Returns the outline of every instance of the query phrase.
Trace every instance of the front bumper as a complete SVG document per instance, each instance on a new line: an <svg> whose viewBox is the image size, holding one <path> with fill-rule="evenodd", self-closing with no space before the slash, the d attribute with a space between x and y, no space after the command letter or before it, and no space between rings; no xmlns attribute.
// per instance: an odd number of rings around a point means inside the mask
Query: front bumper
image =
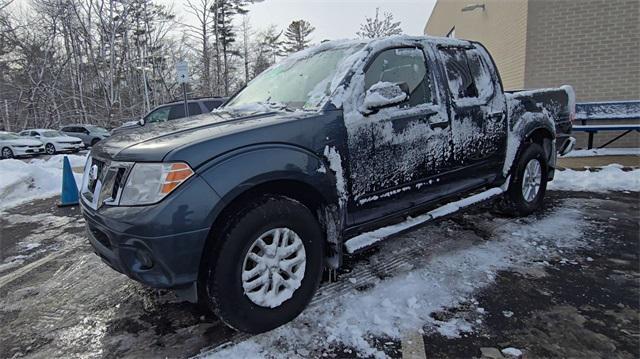
<svg viewBox="0 0 640 359"><path fill-rule="evenodd" d="M40 146L42 147L12 147L12 151L15 157L16 156L30 156L45 153L44 146Z"/></svg>
<svg viewBox="0 0 640 359"><path fill-rule="evenodd" d="M78 151L82 149L84 149L84 145L82 143L78 144L63 143L59 143L55 145L57 151L63 152L68 151Z"/></svg>
<svg viewBox="0 0 640 359"><path fill-rule="evenodd" d="M200 262L211 224L211 208L218 200L217 194L202 180L195 176L162 201L155 205L135 207L113 207L105 205L94 211L85 201L81 200L82 213L85 218L88 238L95 251L105 263L117 271L146 285L157 288L185 288L197 281Z"/></svg>

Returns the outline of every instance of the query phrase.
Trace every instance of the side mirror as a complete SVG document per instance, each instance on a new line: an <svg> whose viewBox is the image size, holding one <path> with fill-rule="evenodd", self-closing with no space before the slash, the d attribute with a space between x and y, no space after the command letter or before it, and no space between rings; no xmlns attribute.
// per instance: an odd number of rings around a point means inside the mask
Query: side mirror
<svg viewBox="0 0 640 359"><path fill-rule="evenodd" d="M144 126L145 124L145 120L146 119L142 118L138 120L138 123L140 126Z"/></svg>
<svg viewBox="0 0 640 359"><path fill-rule="evenodd" d="M383 108L390 107L401 104L409 98L409 89L407 84L403 82L401 83L379 82L371 86L370 90L367 90L363 104L363 112L366 116L372 114Z"/></svg>

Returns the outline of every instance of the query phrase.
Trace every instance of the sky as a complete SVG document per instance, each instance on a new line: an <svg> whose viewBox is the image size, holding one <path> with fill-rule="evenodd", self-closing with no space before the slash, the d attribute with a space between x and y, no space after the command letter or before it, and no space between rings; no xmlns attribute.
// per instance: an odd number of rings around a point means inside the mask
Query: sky
<svg viewBox="0 0 640 359"><path fill-rule="evenodd" d="M366 16L373 17L378 6L381 12L390 11L394 16L395 21L400 21L403 32L410 35L421 35L431 12L437 0L388 0L384 1L376 0L258 0L254 4L248 5L251 27L256 31L266 28L272 24L284 30L292 21L302 19L309 21L316 29L311 36L312 43L318 43L326 39L354 38ZM166 5L172 6L176 14L184 22L189 22L189 17L183 10L186 0L158 0ZM28 6L29 0L15 0L11 7L15 9Z"/></svg>
<svg viewBox="0 0 640 359"><path fill-rule="evenodd" d="M391 0L383 1L361 0L265 0L248 6L250 22L254 30L260 30L273 24L283 29L294 20L304 19L310 22L316 29L311 36L313 42L318 43L325 39L354 38L366 16L374 17L376 7L380 7L380 12L389 11L393 14L396 21L400 21L404 33L412 35L421 35L431 12L437 0ZM173 2L176 13L180 14L184 0L164 0L169 3Z"/></svg>

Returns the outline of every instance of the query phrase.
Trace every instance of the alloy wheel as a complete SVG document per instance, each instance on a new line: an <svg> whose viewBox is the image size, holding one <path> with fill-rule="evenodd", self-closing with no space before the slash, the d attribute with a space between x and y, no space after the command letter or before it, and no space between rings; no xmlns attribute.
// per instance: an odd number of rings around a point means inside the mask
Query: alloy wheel
<svg viewBox="0 0 640 359"><path fill-rule="evenodd" d="M242 269L242 285L246 296L255 304L263 307L274 308L291 298L296 290L300 287L304 276L306 263L306 255L304 245L300 237L293 231L287 228L277 228L265 232L254 241L245 257Z"/></svg>
<svg viewBox="0 0 640 359"><path fill-rule="evenodd" d="M528 202L532 202L536 197L540 189L541 182L542 178L542 174L541 167L539 160L535 159L531 159L527 164L524 171L523 175L522 184L522 194L524 199Z"/></svg>

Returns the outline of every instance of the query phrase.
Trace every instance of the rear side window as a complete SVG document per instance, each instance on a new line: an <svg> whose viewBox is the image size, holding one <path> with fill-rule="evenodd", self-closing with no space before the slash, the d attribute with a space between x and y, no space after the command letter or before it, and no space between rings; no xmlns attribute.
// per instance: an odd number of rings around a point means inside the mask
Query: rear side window
<svg viewBox="0 0 640 359"><path fill-rule="evenodd" d="M424 54L419 48L398 48L382 51L369 66L365 74L365 91L378 82L404 83L408 84L410 95L407 106L411 107L431 102L431 89L427 74L426 61Z"/></svg>
<svg viewBox="0 0 640 359"><path fill-rule="evenodd" d="M188 104L189 110L189 115L191 116L198 115L202 113L201 109L198 103L190 103Z"/></svg>
<svg viewBox="0 0 640 359"><path fill-rule="evenodd" d="M494 86L490 72L481 54L476 50L455 49L442 49L441 52L444 62L450 91L454 99L486 99L494 93Z"/></svg>
<svg viewBox="0 0 640 359"><path fill-rule="evenodd" d="M210 111L217 108L221 105L222 101L207 100L209 101L204 101L204 104L206 108Z"/></svg>
<svg viewBox="0 0 640 359"><path fill-rule="evenodd" d="M184 104L180 103L182 104L176 105L172 105L169 114L168 120L172 120L181 118L186 117L184 110ZM197 103L188 103L189 116L194 116L202 113L200 108Z"/></svg>
<svg viewBox="0 0 640 359"><path fill-rule="evenodd" d="M466 52L471 73L476 87L478 91L478 97L481 99L486 99L494 94L494 86L491 74L483 56L476 50L468 50Z"/></svg>
<svg viewBox="0 0 640 359"><path fill-rule="evenodd" d="M478 91L475 85L474 81L465 51L462 49L441 49L448 80L449 88L454 99L470 98L474 98L478 97Z"/></svg>

